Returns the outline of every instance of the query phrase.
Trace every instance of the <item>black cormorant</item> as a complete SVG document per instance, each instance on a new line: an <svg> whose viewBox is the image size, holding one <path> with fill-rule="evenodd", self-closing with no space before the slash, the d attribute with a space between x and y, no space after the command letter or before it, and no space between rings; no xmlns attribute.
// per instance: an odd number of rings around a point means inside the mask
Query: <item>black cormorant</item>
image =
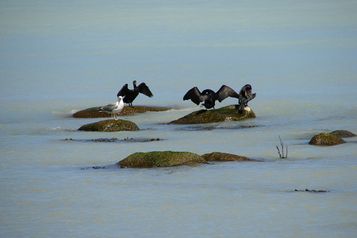
<svg viewBox="0 0 357 238"><path fill-rule="evenodd" d="M121 88L117 94L117 96L122 96L125 98L123 99L125 103L129 104L129 106L132 106L132 103L138 95L140 93L141 93L149 97L152 97L153 95L148 86L144 83L142 83L137 86L136 84L136 80L134 80L133 83L133 89L129 89L128 86L128 84L126 84Z"/></svg>

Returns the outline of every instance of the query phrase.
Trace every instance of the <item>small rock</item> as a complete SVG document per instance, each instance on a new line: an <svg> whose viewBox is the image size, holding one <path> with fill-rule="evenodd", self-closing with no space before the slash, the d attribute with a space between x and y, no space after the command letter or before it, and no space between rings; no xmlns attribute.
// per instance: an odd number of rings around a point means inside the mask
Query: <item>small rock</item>
<svg viewBox="0 0 357 238"><path fill-rule="evenodd" d="M233 154L227 153L217 152L213 152L211 153L203 154L202 157L207 161L251 161L250 159L244 156L241 156Z"/></svg>
<svg viewBox="0 0 357 238"><path fill-rule="evenodd" d="M346 142L343 139L338 136L328 133L321 133L312 137L312 138L309 143L310 145L314 145L329 146L341 144Z"/></svg>
<svg viewBox="0 0 357 238"><path fill-rule="evenodd" d="M87 124L82 126L77 130L86 131L100 131L105 132L124 131L135 131L139 130L138 126L134 123L130 121L124 120L114 120L110 119L112 120L105 120L93 123Z"/></svg>
<svg viewBox="0 0 357 238"><path fill-rule="evenodd" d="M325 193L330 191L327 190L322 190L308 189L294 189L294 192L303 192L318 193Z"/></svg>

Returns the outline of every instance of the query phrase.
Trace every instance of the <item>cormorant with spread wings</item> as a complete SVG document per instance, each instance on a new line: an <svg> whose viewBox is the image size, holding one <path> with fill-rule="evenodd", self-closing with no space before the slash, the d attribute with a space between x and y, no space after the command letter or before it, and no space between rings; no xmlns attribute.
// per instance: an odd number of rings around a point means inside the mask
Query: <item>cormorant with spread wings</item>
<svg viewBox="0 0 357 238"><path fill-rule="evenodd" d="M214 108L215 106L215 101L217 100L220 102L227 98L228 97L233 97L239 99L239 94L233 90L233 89L228 86L224 85L222 85L220 89L216 92L210 89L206 89L201 92L200 91L196 86L192 88L184 95L183 100L189 100L189 99L194 103L198 105L201 103L206 109Z"/></svg>
<svg viewBox="0 0 357 238"><path fill-rule="evenodd" d="M136 84L136 80L134 80L133 83L133 89L129 89L128 86L128 84L126 84L121 88L117 94L117 98L118 96L122 96L125 98L123 99L125 103L129 104L129 106L132 106L132 103L138 95L140 93L141 93L149 97L152 97L153 95L148 86L144 83L142 83L137 86Z"/></svg>

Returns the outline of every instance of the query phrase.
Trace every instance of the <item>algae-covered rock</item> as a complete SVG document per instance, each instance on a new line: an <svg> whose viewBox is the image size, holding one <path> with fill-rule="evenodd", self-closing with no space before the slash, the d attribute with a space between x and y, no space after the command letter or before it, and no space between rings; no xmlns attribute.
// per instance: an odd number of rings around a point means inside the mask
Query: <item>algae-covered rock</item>
<svg viewBox="0 0 357 238"><path fill-rule="evenodd" d="M206 161L199 155L194 153L186 152L162 151L154 151L152 152L138 152L130 155L124 159L118 162L118 165L122 168L142 168L163 167L167 167L183 165L192 165L200 163L205 163Z"/></svg>
<svg viewBox="0 0 357 238"><path fill-rule="evenodd" d="M343 138L353 137L356 136L355 134L349 131L345 130L334 130L336 131L331 131L333 132L329 133L340 137Z"/></svg>
<svg viewBox="0 0 357 238"><path fill-rule="evenodd" d="M314 145L329 146L341 144L346 142L340 137L330 133L321 133L312 137L312 138L309 143L309 144Z"/></svg>
<svg viewBox="0 0 357 238"><path fill-rule="evenodd" d="M154 151L152 152L138 152L130 155L116 164L122 168L141 168L164 167L169 167L183 165L195 165L209 162L214 161L220 162L225 161L250 161L250 159L246 157L233 154L218 152L214 152L202 155L202 156L194 153L188 152L162 151Z"/></svg>
<svg viewBox="0 0 357 238"><path fill-rule="evenodd" d="M251 159L247 158L248 157L233 154L227 153L217 152L213 152L211 153L203 154L202 157L207 161L251 161Z"/></svg>
<svg viewBox="0 0 357 238"><path fill-rule="evenodd" d="M109 120L105 120L93 123L87 124L82 126L77 130L86 131L100 131L105 132L124 131L135 131L139 130L138 126L134 123L130 121L124 120L115 120L111 119Z"/></svg>
<svg viewBox="0 0 357 238"><path fill-rule="evenodd" d="M169 123L172 124L192 124L211 123L227 121L237 121L256 117L254 113L250 108L240 113L238 112L237 105L231 105L229 106L223 107L218 109L206 110L201 110L193 112L183 117L173 121Z"/></svg>
<svg viewBox="0 0 357 238"><path fill-rule="evenodd" d="M131 107L127 106L129 107L124 107L123 111L118 115L121 116L133 115L137 113L151 112L155 112L171 110L167 107L149 106L135 106ZM111 117L111 115L107 113L100 110L101 107L92 107L77 112L72 115L75 118L94 118Z"/></svg>

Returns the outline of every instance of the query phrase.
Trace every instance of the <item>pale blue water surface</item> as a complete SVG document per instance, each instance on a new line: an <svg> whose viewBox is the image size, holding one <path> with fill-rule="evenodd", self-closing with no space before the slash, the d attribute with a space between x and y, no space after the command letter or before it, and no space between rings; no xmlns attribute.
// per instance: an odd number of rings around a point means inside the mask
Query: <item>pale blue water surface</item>
<svg viewBox="0 0 357 238"><path fill-rule="evenodd" d="M307 144L310 138L318 132L345 129L357 133L357 1L318 0L314 1L161 1L22 1L0 1L0 237L307 237L355 237L357 230L357 138L346 139L347 143L332 147L315 147ZM223 83L239 90L245 83L251 83L258 97L249 103L258 117L247 121L188 126L165 125L170 121L200 108L191 103L182 101L183 94L193 86L217 90ZM134 79L147 82L154 94L153 99L140 95L133 104L172 106L176 109L165 112L142 114L123 118L135 122L142 130L136 132L92 133L76 131L80 126L100 119L74 119L69 116L77 110L114 102L118 88ZM237 163L217 163L199 166L155 169L119 169L113 165L134 151L173 150L201 153L220 151L243 155L265 162ZM144 143L100 143L64 140L68 139L125 138L160 138L164 140ZM275 147L280 136L289 147L289 159L279 161ZM290 191L304 188L329 190L318 194ZM232 99L227 99L216 107L237 103ZM110 166L106 169L82 169L93 166Z"/></svg>

